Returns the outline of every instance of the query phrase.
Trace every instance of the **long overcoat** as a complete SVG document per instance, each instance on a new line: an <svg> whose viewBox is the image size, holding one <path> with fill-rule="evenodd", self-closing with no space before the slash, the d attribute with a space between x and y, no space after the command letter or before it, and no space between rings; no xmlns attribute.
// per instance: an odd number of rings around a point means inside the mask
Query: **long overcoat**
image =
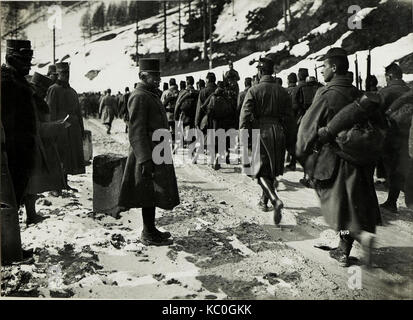
<svg viewBox="0 0 413 320"><path fill-rule="evenodd" d="M315 183L315 188L320 201L321 211L327 223L335 230L349 230L356 233L362 231L375 232L376 225L382 222L373 180L374 166L357 166L337 156L338 146L334 143L327 143L321 147L317 146L317 133L319 128L325 126L334 116L340 110L359 96L359 91L352 85L350 80L344 76L337 76L324 87L318 90L312 104L303 117L299 128L296 149L297 158L305 168L310 177Z"/></svg>
<svg viewBox="0 0 413 320"><path fill-rule="evenodd" d="M99 112L102 118L102 123L111 125L117 112L117 99L115 96L111 95L107 95L105 96L104 96L100 103Z"/></svg>
<svg viewBox="0 0 413 320"><path fill-rule="evenodd" d="M251 128L260 130L260 152L259 157L260 161L253 161L252 165L253 171L252 177L262 177L274 178L283 174L286 148L291 138L291 134L292 130L291 126L292 122L291 99L286 90L274 82L276 80L270 76L263 76L258 84L250 88L245 97L241 110L239 129L247 129ZM258 159L258 155L254 155L253 158Z"/></svg>
<svg viewBox="0 0 413 320"><path fill-rule="evenodd" d="M195 116L195 127L199 128L202 130L206 130L207 128L208 118L206 112L206 104L208 99L215 90L216 90L217 86L215 83L207 83L205 88L201 89L199 93L196 111Z"/></svg>
<svg viewBox="0 0 413 320"><path fill-rule="evenodd" d="M48 89L46 101L50 108L51 114L51 121L63 120L68 115L70 116L68 121L72 126L60 131L57 137L57 144L60 158L63 164L64 173L73 175L85 173L85 166L83 146L83 142L84 128L77 92L67 84L59 80Z"/></svg>
<svg viewBox="0 0 413 320"><path fill-rule="evenodd" d="M4 128L5 136L5 144L1 147L4 147L8 158L8 167L14 188L17 204L21 204L23 196L33 169L34 161L35 139L37 127L34 111L34 103L32 90L25 78L18 73L17 70L10 66L3 65L1 68L1 120Z"/></svg>
<svg viewBox="0 0 413 320"><path fill-rule="evenodd" d="M49 108L45 101L35 94L34 99L36 107L36 118L38 126L38 133L36 136L35 162L33 171L28 184L26 192L28 194L36 194L49 191L61 190L65 188L64 176L61 163L56 144L56 138L60 131L65 129L63 125L55 122L50 122L50 113Z"/></svg>
<svg viewBox="0 0 413 320"><path fill-rule="evenodd" d="M171 158L169 163L154 164L154 174L152 178L146 178L142 176L142 163L152 159L152 153L155 147L158 143L152 140L152 136L155 131L161 129L168 130L168 123L165 110L156 92L152 90L142 83L138 83L137 87L131 94L128 104L128 109L130 117L129 132L130 149L122 181L121 190L119 201L119 206L127 208L157 207L168 210L172 209L180 203L178 190L174 166Z"/></svg>

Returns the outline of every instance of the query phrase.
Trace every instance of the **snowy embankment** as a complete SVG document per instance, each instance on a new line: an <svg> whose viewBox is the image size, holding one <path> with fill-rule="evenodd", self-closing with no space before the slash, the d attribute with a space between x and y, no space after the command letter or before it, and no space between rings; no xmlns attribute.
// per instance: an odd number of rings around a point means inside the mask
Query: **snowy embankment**
<svg viewBox="0 0 413 320"><path fill-rule="evenodd" d="M62 59L71 64L71 84L78 92L101 91L110 88L114 91L123 91L126 86L132 87L138 80L138 69L131 57L135 52L135 24L113 29L94 36L89 40L83 39L79 25L81 16L90 8L91 13L98 4L90 1L88 5L67 9L62 18L62 28L56 31L56 56L59 61ZM288 48L291 56L303 59L295 65L282 71L277 75L283 79L285 85L287 82L287 77L290 72L297 72L300 67L308 68L311 76L315 74L315 67L321 65L320 57L331 47L340 46L345 39L355 31L348 30L335 42L316 52L310 52L312 37L325 34L337 27L337 22L325 21L299 39L298 43L283 42L276 44L268 51L255 52L233 63L234 67L239 72L241 79L256 74L255 64L249 65L250 61L271 52L280 52ZM252 3L248 0L236 0L233 8L231 3L226 3L216 23L213 41L223 43L261 37L246 30L248 25L247 15L249 11L264 8L269 4L270 0ZM379 81L379 86L385 85L384 68L388 64L412 53L413 33L392 42L372 49L372 74L376 75ZM46 73L52 58L52 33L47 24L47 18L29 26L26 30L27 36L32 41L35 53L33 72ZM139 53L144 54L163 52L163 15L160 14L139 22L139 29L147 32L139 35ZM172 8L167 11L167 44L170 51L178 50L178 8ZM291 5L292 18L297 19L304 15L313 16L323 4L323 0L300 0ZM366 76L366 64L367 50L357 52L359 71L364 80ZM356 18L362 20L378 7L363 8L358 14ZM202 51L202 43L187 43L182 40L181 49L193 48ZM181 21L184 26L188 21L188 6L182 3ZM212 68L220 81L228 66ZM197 80L205 77L208 70L189 73ZM274 30L283 31L285 27L283 18L279 20ZM355 53L349 57L351 71L355 71ZM179 80L185 80L186 73L172 76ZM97 75L91 80L85 75L91 71ZM413 80L413 74L403 77L409 81ZM162 81L167 82L171 76L163 77ZM215 58L223 53L214 53ZM243 81L240 81L240 88L243 89ZM318 72L319 81L322 75ZM192 11L196 7L193 2Z"/></svg>

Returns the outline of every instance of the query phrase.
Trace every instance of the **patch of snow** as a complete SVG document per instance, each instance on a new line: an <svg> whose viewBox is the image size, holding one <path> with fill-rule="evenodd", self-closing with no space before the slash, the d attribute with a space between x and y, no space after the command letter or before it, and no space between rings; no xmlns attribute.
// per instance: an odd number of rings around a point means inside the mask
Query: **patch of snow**
<svg viewBox="0 0 413 320"><path fill-rule="evenodd" d="M251 0L237 0L235 1L227 2L224 6L223 10L218 19L216 23L215 32L217 36L216 39L222 42L229 42L234 41L240 38L245 36L244 32L248 26L247 15L249 11L259 8L265 8L270 4L272 0L262 0L254 2L254 6L251 6Z"/></svg>
<svg viewBox="0 0 413 320"><path fill-rule="evenodd" d="M317 10L322 6L323 2L323 0L315 0L312 6L309 10L307 14L310 16L314 15Z"/></svg>
<svg viewBox="0 0 413 320"><path fill-rule="evenodd" d="M339 24L337 23L326 22L324 23L310 31L307 35L299 39L300 43L303 39L304 40L310 35L319 35L324 34L333 29Z"/></svg>
<svg viewBox="0 0 413 320"><path fill-rule="evenodd" d="M290 49L290 54L296 56L296 57L303 56L309 52L310 51L309 44L308 46L309 42L308 40L304 40L306 41L297 44L293 46L291 50Z"/></svg>
<svg viewBox="0 0 413 320"><path fill-rule="evenodd" d="M376 7L366 7L357 12L357 13L354 18L354 21L360 21L364 19L370 12L378 8Z"/></svg>

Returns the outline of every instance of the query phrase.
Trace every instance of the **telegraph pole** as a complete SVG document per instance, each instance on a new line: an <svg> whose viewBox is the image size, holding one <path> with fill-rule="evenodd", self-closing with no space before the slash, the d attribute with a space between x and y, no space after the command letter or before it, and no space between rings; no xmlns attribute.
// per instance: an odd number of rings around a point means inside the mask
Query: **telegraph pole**
<svg viewBox="0 0 413 320"><path fill-rule="evenodd" d="M166 31L167 33L166 16L166 1L163 2L164 20L164 58L166 62L168 60L167 55L167 38Z"/></svg>
<svg viewBox="0 0 413 320"><path fill-rule="evenodd" d="M178 62L180 62L181 58L181 2L182 1L178 0L178 39Z"/></svg>
<svg viewBox="0 0 413 320"><path fill-rule="evenodd" d="M203 12L202 16L203 20L203 33L204 51L204 60L208 59L207 58L207 48L206 31L206 16L207 12L206 1L208 0L202 0L202 6Z"/></svg>
<svg viewBox="0 0 413 320"><path fill-rule="evenodd" d="M136 5L136 66L140 65L139 64L138 51L138 43L139 45L138 38L138 24L139 20L138 9L138 2Z"/></svg>
<svg viewBox="0 0 413 320"><path fill-rule="evenodd" d="M56 48L55 41L55 26L53 26L53 63L54 65L56 61L55 54L55 46Z"/></svg>
<svg viewBox="0 0 413 320"><path fill-rule="evenodd" d="M209 62L209 68L211 71L212 67L212 19L211 0L208 0L209 8L209 29L210 45Z"/></svg>

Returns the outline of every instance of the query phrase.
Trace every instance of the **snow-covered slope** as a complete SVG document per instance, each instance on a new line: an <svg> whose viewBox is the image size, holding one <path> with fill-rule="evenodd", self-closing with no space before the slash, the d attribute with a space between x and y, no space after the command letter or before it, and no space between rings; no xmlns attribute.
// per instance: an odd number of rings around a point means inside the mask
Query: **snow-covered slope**
<svg viewBox="0 0 413 320"><path fill-rule="evenodd" d="M130 56L135 53L135 24L113 29L94 36L89 40L83 39L79 24L81 16L89 9L93 12L99 2L90 1L81 6L66 9L62 18L62 29L56 30L56 56L58 60L63 59L71 64L71 84L78 92L101 91L110 88L114 91L120 91L138 81L138 69ZM298 40L298 44L287 41L276 43L268 51L255 52L233 63L242 78L256 74L255 65L249 65L250 61L269 52L280 52L288 48L291 56L302 60L278 74L285 82L289 72L297 72L299 67L307 67L314 76L314 68L322 63L318 60L331 47L338 46L355 31L349 30L343 33L339 39L316 52L310 51L309 37L317 37L337 28L337 23L326 20ZM214 40L223 43L250 38L259 38L261 34L246 32L248 22L246 16L249 11L267 7L272 0L251 1L247 0L235 0L233 8L232 3L226 3L216 23ZM372 49L372 73L378 77L379 85L384 85L383 71L386 65L413 52L413 32L395 41ZM47 24L47 8L45 8L46 18L30 25L26 30L27 37L32 41L35 52L35 65L32 70L45 74L52 59L52 33ZM139 49L140 54L163 53L163 16L160 14L139 22L139 26L141 30L157 26L157 32L139 35L140 44ZM170 51L178 50L178 8L172 8L167 11L167 43ZM292 16L296 19L305 15L310 16L315 14L322 6L325 0L298 0L291 5ZM366 59L367 51L358 51L357 55L359 63L359 71L364 80L366 73ZM187 43L182 40L181 49L196 48L202 51L202 43ZM185 25L188 19L188 4L182 3L181 22ZM358 18L363 19L378 7L368 7L359 12ZM225 65L213 69L219 80L227 69ZM209 69L191 73L197 79L204 78ZM273 30L284 30L284 20L275 21ZM93 70L99 73L91 80L84 75ZM349 56L350 70L354 72L354 54ZM179 80L184 80L187 74L172 76ZM413 75L405 75L405 79L413 81ZM164 77L162 81L168 81L170 77ZM111 40L102 40L106 35ZM192 1L193 9L197 1ZM239 87L243 88L242 80ZM323 78L319 72L319 79Z"/></svg>

